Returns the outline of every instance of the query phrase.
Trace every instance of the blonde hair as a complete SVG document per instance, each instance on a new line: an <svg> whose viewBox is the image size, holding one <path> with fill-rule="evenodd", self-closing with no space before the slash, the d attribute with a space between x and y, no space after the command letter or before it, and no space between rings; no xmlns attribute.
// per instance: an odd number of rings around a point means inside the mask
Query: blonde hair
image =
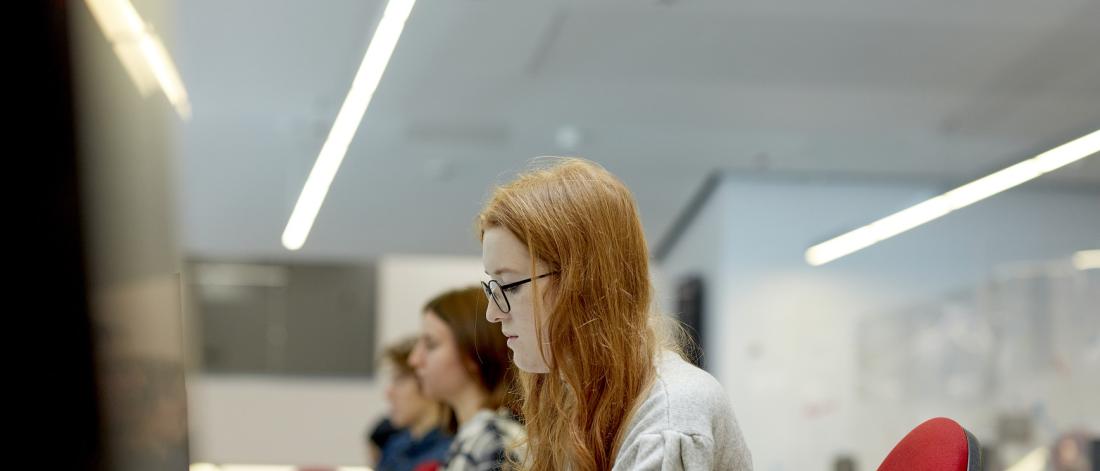
<svg viewBox="0 0 1100 471"><path fill-rule="evenodd" d="M540 470L568 469L586 471L611 469L632 413L648 389L655 374L654 358L662 344L650 319L651 290L647 247L635 201L624 184L598 164L578 158L554 158L549 166L533 169L494 191L478 218L479 235L496 226L511 231L529 249L532 277L538 259L557 272L550 312L546 316L539 284L533 281L535 326L546 325L546 338L536 329L539 345L549 345L549 374L518 373L524 395L522 408L527 430L527 469Z"/></svg>

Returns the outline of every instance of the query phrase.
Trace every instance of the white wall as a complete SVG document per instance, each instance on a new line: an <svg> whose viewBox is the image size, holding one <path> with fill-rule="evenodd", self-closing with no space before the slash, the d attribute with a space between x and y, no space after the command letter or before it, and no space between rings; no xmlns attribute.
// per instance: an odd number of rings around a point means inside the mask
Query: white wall
<svg viewBox="0 0 1100 471"><path fill-rule="evenodd" d="M664 263L669 274L690 272L693 265L708 278L708 367L728 389L759 470L827 470L837 452L854 452L862 469L873 469L897 439L920 420L937 415L954 416L980 436L992 434L992 408L939 404L874 405L861 403L856 394L857 325L866 316L909 306L982 281L994 266L1007 261L1057 258L1100 243L1100 195L1043 193L1021 189L1003 194L821 268L808 267L801 257L808 246L934 195L937 189L894 185L761 182L727 179L703 213L722 222L697 219L702 234L695 234L680 242L700 245L675 250Z"/></svg>
<svg viewBox="0 0 1100 471"><path fill-rule="evenodd" d="M364 435L366 428L385 413L386 405L383 399L384 379L320 379L277 377L206 375L199 374L188 379L192 457L195 462L311 465L362 465L365 460ZM479 257L391 256L378 262L377 336L381 349L396 340L418 332L421 308L430 297L444 290L471 285L481 280L483 270Z"/></svg>
<svg viewBox="0 0 1100 471"><path fill-rule="evenodd" d="M188 387L190 406L192 462L312 465L362 465L365 461L364 433L372 418L377 416L385 409L381 386L373 380L312 379L280 377L198 375L189 379Z"/></svg>
<svg viewBox="0 0 1100 471"><path fill-rule="evenodd" d="M409 335L415 335L419 330L422 308L430 298L446 290L476 285L485 277L480 257L398 256L382 258L378 266L378 340L382 346Z"/></svg>

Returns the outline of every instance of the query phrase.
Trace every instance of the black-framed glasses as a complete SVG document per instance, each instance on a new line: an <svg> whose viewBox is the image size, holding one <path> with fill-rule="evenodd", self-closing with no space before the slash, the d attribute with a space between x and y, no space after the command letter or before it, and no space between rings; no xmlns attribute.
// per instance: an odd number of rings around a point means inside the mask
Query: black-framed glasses
<svg viewBox="0 0 1100 471"><path fill-rule="evenodd" d="M510 313L510 304L505 294L505 290L513 289L538 279L557 274L557 272L550 272L535 277L522 280L507 284L502 285L494 279L487 282L482 282L483 288L487 297L495 303L502 313Z"/></svg>

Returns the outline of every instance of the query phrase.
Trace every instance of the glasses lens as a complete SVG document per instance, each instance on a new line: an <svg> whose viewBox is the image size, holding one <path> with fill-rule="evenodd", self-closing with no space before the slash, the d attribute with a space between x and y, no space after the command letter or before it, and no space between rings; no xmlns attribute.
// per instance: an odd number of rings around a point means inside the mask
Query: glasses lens
<svg viewBox="0 0 1100 471"><path fill-rule="evenodd" d="M507 313L509 310L509 306L502 289L499 283L494 280L489 282L490 296L501 312Z"/></svg>

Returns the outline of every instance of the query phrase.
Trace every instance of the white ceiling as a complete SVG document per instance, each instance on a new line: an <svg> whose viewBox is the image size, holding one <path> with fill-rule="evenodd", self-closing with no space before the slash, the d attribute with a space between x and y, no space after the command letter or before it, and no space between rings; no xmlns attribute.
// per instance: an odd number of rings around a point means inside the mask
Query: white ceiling
<svg viewBox="0 0 1100 471"><path fill-rule="evenodd" d="M501 0L419 1L309 239L302 251L289 254L279 243L283 226L361 59L382 3L377 1L179 0L173 51L192 100L193 120L180 125L180 201L185 249L200 256L328 259L373 257L383 253L477 253L472 221L488 190L537 155L575 153L597 160L619 175L636 193L651 244L662 238L708 172L717 169L766 175L857 176L953 183L978 176L1100 127L1100 4L1094 0L997 0L912 2L780 0L737 2L697 1L508 2ZM1100 191L1100 157L1094 157L1036 183ZM580 133L575 149L562 148L554 138L564 126Z"/></svg>

